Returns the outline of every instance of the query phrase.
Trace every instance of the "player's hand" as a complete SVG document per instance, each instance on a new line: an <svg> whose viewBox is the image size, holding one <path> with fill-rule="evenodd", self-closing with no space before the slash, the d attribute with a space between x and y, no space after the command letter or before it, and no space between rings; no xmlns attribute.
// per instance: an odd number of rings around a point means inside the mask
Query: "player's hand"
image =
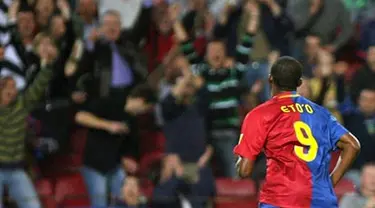
<svg viewBox="0 0 375 208"><path fill-rule="evenodd" d="M124 158L122 161L124 169L125 169L125 171L133 174L137 172L138 168L138 164L135 160L128 158Z"/></svg>
<svg viewBox="0 0 375 208"><path fill-rule="evenodd" d="M125 123L113 121L111 123L110 121L106 129L109 133L114 134L124 134L129 132L129 128L128 127Z"/></svg>

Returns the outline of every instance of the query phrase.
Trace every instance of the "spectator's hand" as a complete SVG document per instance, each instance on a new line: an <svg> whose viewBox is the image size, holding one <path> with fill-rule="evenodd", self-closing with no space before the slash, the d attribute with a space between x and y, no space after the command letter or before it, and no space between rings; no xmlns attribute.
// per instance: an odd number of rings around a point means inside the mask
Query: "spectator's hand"
<svg viewBox="0 0 375 208"><path fill-rule="evenodd" d="M262 80L258 80L252 85L251 89L250 93L251 91L251 93L256 95L260 93L263 88L263 84Z"/></svg>
<svg viewBox="0 0 375 208"><path fill-rule="evenodd" d="M174 85L172 89L172 93L176 99L180 99L184 96L185 92L185 90L187 87L191 82L191 76L181 76L183 77L178 77L176 80L176 84Z"/></svg>
<svg viewBox="0 0 375 208"><path fill-rule="evenodd" d="M168 9L168 11L169 17L172 22L176 22L177 21L181 11L180 5L176 3L175 3L171 5L170 5Z"/></svg>
<svg viewBox="0 0 375 208"><path fill-rule="evenodd" d="M318 56L319 66L323 77L327 77L331 75L332 74L333 58L332 54L324 50L320 50L318 53Z"/></svg>
<svg viewBox="0 0 375 208"><path fill-rule="evenodd" d="M224 67L227 68L233 68L235 64L235 60L232 58L228 58L230 57L226 58L225 62L224 63Z"/></svg>
<svg viewBox="0 0 375 208"><path fill-rule="evenodd" d="M47 44L45 50L39 50L39 55L41 59L42 63L51 64L56 60L58 53L56 46L51 43L45 43Z"/></svg>
<svg viewBox="0 0 375 208"><path fill-rule="evenodd" d="M259 7L258 3L254 0L248 0L245 6L245 10L249 13L250 13L251 16L255 16L259 15Z"/></svg>
<svg viewBox="0 0 375 208"><path fill-rule="evenodd" d="M81 104L85 102L87 98L87 93L79 91L75 91L77 92L73 92L71 97L74 102L78 104Z"/></svg>
<svg viewBox="0 0 375 208"><path fill-rule="evenodd" d="M133 174L137 172L138 168L138 164L135 160L128 158L124 158L122 161L124 169L125 169L125 171Z"/></svg>
<svg viewBox="0 0 375 208"><path fill-rule="evenodd" d="M17 18L17 14L19 10L20 4L20 0L14 0L10 6L8 10L8 16L9 20L11 20L15 21Z"/></svg>
<svg viewBox="0 0 375 208"><path fill-rule="evenodd" d="M123 186L122 190L122 194L124 202L129 206L136 206L139 204L139 200L140 192L139 183L137 178L133 176L127 176L125 180L124 186Z"/></svg>
<svg viewBox="0 0 375 208"><path fill-rule="evenodd" d="M92 29L92 30L88 38L90 41L94 42L98 40L101 34L101 30L99 28L96 28Z"/></svg>
<svg viewBox="0 0 375 208"><path fill-rule="evenodd" d="M323 47L324 50L330 53L334 53L336 51L336 47L332 45L327 45Z"/></svg>
<svg viewBox="0 0 375 208"><path fill-rule="evenodd" d="M161 173L161 179L160 177L161 182L164 182L171 178L174 174L178 177L181 177L183 174L184 173L184 169L181 161L178 155L174 154L170 154L166 156L163 161L163 165Z"/></svg>
<svg viewBox="0 0 375 208"><path fill-rule="evenodd" d="M194 81L194 85L196 89L198 89L202 88L205 82L204 79L200 76L194 76L194 80L192 81Z"/></svg>
<svg viewBox="0 0 375 208"><path fill-rule="evenodd" d="M273 65L277 60L280 56L280 52L275 50L274 50L270 52L268 56L268 63L269 65Z"/></svg>
<svg viewBox="0 0 375 208"><path fill-rule="evenodd" d="M206 165L209 161L210 160L213 153L213 148L210 144L206 149L205 153L199 158L197 165L200 168L202 168L206 166Z"/></svg>
<svg viewBox="0 0 375 208"><path fill-rule="evenodd" d="M70 76L74 75L77 69L77 64L75 62L71 61L67 61L66 65L65 63L64 73L66 77L70 77Z"/></svg>
<svg viewBox="0 0 375 208"><path fill-rule="evenodd" d="M68 2L66 1L68 0L58 0L57 2L57 6L58 8L61 12L63 16L66 20L69 20L70 18L71 13L70 8L70 6Z"/></svg>
<svg viewBox="0 0 375 208"><path fill-rule="evenodd" d="M128 127L125 123L113 121L111 122L109 122L109 124L107 128L107 131L112 134L124 134L129 132L129 128Z"/></svg>
<svg viewBox="0 0 375 208"><path fill-rule="evenodd" d="M318 13L318 12L321 8L322 7L322 3L321 0L312 0L310 5L310 15L314 15Z"/></svg>

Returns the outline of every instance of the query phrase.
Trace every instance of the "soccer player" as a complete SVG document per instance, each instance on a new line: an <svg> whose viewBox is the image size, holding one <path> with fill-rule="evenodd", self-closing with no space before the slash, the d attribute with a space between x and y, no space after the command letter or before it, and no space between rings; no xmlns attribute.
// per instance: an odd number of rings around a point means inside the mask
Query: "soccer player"
<svg viewBox="0 0 375 208"><path fill-rule="evenodd" d="M252 171L255 159L260 152L264 150L267 160L267 170L265 182L260 194L260 208L338 208L337 200L333 187L337 184L358 154L360 147L358 140L343 127L337 121L326 109L297 94L295 89L302 84L302 64L290 57L281 57L272 66L269 80L272 90L273 98L250 112L243 122L239 144L234 149L234 153L239 156L237 167L238 172L241 177L249 177ZM329 173L330 153L337 149L341 149L341 158L332 174Z"/></svg>

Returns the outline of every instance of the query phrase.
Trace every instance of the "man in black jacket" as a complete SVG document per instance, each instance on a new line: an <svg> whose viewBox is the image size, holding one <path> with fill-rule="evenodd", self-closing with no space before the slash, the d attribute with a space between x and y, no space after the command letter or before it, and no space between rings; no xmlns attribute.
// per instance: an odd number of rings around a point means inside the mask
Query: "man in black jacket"
<svg viewBox="0 0 375 208"><path fill-rule="evenodd" d="M120 101L118 99L104 98L96 100L90 103L86 109L77 113L75 118L78 123L89 128L89 132L86 146L84 154L82 173L85 180L90 197L92 207L107 207L107 187L110 187L110 192L112 197L119 197L122 185L125 178L125 170L130 173L136 173L138 165L136 161L138 157L138 146L137 129L134 116L144 112L150 109L152 103L156 100L152 91L147 85L140 85L133 89L126 100Z"/></svg>
<svg viewBox="0 0 375 208"><path fill-rule="evenodd" d="M86 43L86 47L87 51L83 58L84 68L90 69L94 69L89 76L93 78L92 87L89 88L88 94L97 97L106 97L110 95L114 95L123 101L124 98L132 87L140 82L145 76L146 68L142 65L139 57L141 57L135 44L128 39L121 30L121 17L119 13L110 9L103 17L100 29L94 29L91 34Z"/></svg>

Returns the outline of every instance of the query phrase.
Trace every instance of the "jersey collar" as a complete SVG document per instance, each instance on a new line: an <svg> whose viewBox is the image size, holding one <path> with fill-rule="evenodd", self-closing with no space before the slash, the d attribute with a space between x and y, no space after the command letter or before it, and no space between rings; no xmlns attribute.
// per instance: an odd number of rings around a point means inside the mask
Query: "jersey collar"
<svg viewBox="0 0 375 208"><path fill-rule="evenodd" d="M275 99L290 98L299 97L300 95L295 91L284 91L286 92L282 92L278 94L273 97Z"/></svg>

